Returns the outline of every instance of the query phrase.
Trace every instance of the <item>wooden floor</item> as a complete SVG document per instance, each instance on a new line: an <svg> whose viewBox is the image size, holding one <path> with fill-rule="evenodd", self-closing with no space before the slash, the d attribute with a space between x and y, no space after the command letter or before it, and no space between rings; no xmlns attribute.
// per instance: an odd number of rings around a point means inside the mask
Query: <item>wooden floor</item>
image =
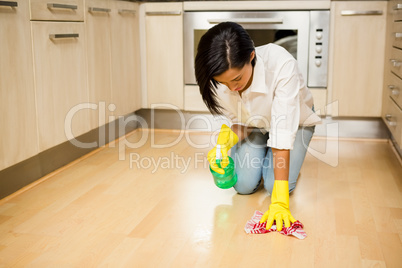
<svg viewBox="0 0 402 268"><path fill-rule="evenodd" d="M308 154L295 191L289 196L292 215L304 224L308 237L302 240L273 233L257 235L247 235L244 231L245 224L255 210L266 211L271 200L263 189L250 196L237 195L233 189L223 190L214 186L205 157L210 147L211 135L196 133L182 135L178 132L158 131L154 133L145 130L134 132L127 137L131 147L143 145L139 148L127 148L119 153L119 144L115 143L57 172L36 186L14 197L0 202L0 267L299 267L402 267L402 169L388 143L379 141L327 141L319 139L313 140L311 146L314 155ZM156 169L154 163L160 163Z"/></svg>

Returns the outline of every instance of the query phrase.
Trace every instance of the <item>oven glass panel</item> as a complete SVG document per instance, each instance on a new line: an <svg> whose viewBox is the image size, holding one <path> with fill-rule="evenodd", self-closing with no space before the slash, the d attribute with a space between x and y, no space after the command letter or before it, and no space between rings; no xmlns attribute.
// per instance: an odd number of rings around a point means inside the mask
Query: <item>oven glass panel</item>
<svg viewBox="0 0 402 268"><path fill-rule="evenodd" d="M247 30L247 31L254 42L254 44L256 47L264 45L269 43L273 43L279 45L283 47L291 54L292 54L295 59L297 59L297 30L277 30L273 29L271 30Z"/></svg>
<svg viewBox="0 0 402 268"><path fill-rule="evenodd" d="M297 36L298 30L269 29L246 29L254 43L255 47L261 46L270 43L274 43L283 47L297 60ZM198 44L201 38L207 31L205 28L201 30L194 30L194 57L196 56Z"/></svg>

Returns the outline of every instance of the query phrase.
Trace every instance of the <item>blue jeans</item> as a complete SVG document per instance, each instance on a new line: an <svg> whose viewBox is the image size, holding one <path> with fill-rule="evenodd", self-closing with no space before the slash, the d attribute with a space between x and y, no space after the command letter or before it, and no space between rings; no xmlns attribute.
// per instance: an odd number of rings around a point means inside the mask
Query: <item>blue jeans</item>
<svg viewBox="0 0 402 268"><path fill-rule="evenodd" d="M254 129L247 138L235 145L231 150L231 156L235 163L235 169L237 174L238 180L234 187L239 194L252 194L257 190L263 178L264 180L264 188L270 193L272 193L274 181L273 157L271 148L267 147L267 141L270 133L263 134L259 129ZM293 191L295 189L300 170L303 163L310 142L314 132L315 126L309 127L299 127L296 136L293 149L290 152L289 175L289 192Z"/></svg>

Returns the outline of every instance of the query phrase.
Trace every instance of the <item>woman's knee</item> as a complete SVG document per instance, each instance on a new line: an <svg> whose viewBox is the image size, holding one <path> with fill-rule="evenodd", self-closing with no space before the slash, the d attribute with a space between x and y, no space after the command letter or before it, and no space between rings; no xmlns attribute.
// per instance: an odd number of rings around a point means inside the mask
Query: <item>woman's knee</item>
<svg viewBox="0 0 402 268"><path fill-rule="evenodd" d="M273 190L273 185L274 183L269 181L268 183L264 183L264 187L269 194L271 195Z"/></svg>
<svg viewBox="0 0 402 268"><path fill-rule="evenodd" d="M258 181L258 183L245 183L245 182L240 180L234 185L234 189L236 190L238 194L245 195L247 195L255 193L258 189L259 186L261 182L261 180Z"/></svg>
<svg viewBox="0 0 402 268"><path fill-rule="evenodd" d="M296 187L296 182L290 182L290 180L288 186L289 184L289 193L291 193Z"/></svg>

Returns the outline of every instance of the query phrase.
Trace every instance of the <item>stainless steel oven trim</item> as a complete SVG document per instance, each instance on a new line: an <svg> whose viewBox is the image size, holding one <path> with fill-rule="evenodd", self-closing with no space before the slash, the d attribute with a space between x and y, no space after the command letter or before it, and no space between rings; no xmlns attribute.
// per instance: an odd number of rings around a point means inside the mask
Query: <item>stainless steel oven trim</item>
<svg viewBox="0 0 402 268"><path fill-rule="evenodd" d="M308 75L307 86L311 88L327 88L328 72L329 43L330 12L331 11L310 11L310 20L309 49L309 54ZM317 48L321 48L321 52L317 52Z"/></svg>

